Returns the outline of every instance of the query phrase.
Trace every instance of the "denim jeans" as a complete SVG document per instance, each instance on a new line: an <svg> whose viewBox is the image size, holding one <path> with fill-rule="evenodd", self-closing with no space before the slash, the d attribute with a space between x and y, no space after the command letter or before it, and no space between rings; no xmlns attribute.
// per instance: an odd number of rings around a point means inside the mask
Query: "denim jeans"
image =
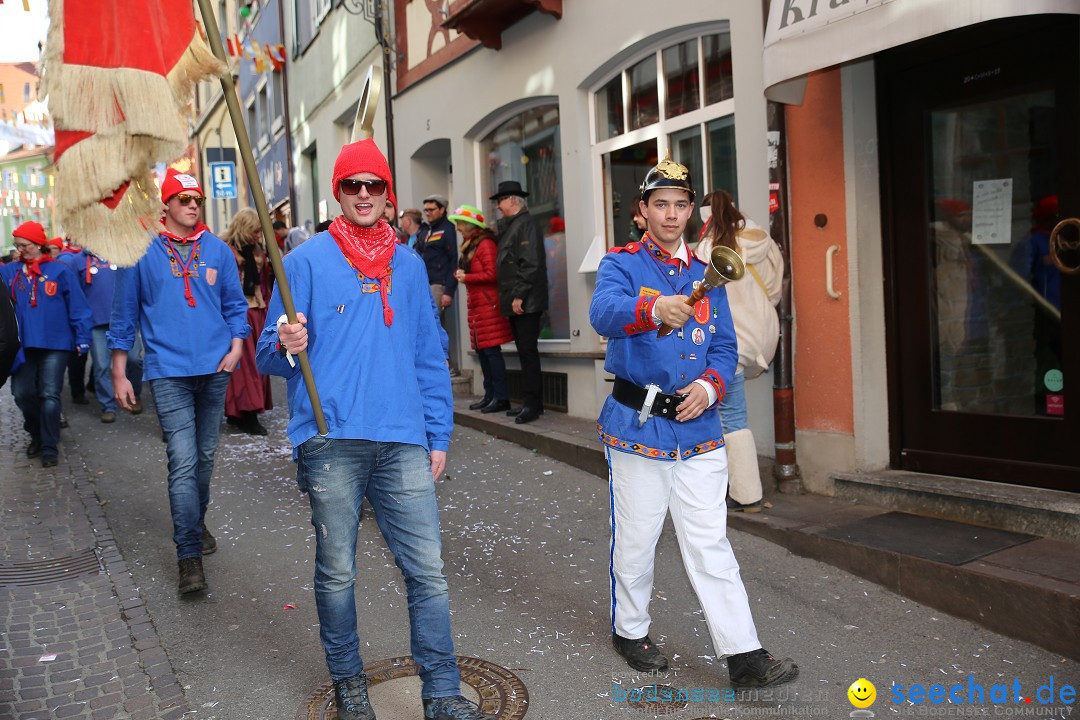
<svg viewBox="0 0 1080 720"><path fill-rule="evenodd" d="M223 371L214 374L186 377L151 379L150 384L161 427L167 441L168 469L168 489L174 529L173 539L176 546L178 560L201 556L202 525L209 500L209 491L219 430L224 411L225 394L231 374Z"/></svg>
<svg viewBox="0 0 1080 720"><path fill-rule="evenodd" d="M92 328L91 356L93 363L94 391L101 405L101 412L115 412L117 409L111 372L111 356L106 335L109 325L103 325ZM129 353L126 375L131 382L136 399L140 398L142 386L141 343L137 337L135 345Z"/></svg>
<svg viewBox="0 0 1080 720"><path fill-rule="evenodd" d="M505 362L499 346L494 346L477 351L483 377L484 397L492 398L496 401L503 401L508 399L508 388L507 384Z"/></svg>
<svg viewBox="0 0 1080 720"><path fill-rule="evenodd" d="M354 590L356 571L355 559L361 504L366 495L374 511L376 522L405 579L408 601L412 658L420 668L424 699L460 694L460 678L451 637L447 584L443 571L438 507L428 453L419 445L313 437L298 448L298 486L308 494L317 541L314 587L322 641L330 674L335 681L362 673Z"/></svg>
<svg viewBox="0 0 1080 720"><path fill-rule="evenodd" d="M721 416L723 433L729 433L747 428L747 409L744 385L744 373L737 373L726 390L725 395L720 404L719 409Z"/></svg>
<svg viewBox="0 0 1080 720"><path fill-rule="evenodd" d="M74 353L69 351L34 348L25 348L25 362L11 378L11 386L14 399L24 418L24 429L30 434L32 439L40 443L43 457L57 457L60 432L61 394L65 372Z"/></svg>

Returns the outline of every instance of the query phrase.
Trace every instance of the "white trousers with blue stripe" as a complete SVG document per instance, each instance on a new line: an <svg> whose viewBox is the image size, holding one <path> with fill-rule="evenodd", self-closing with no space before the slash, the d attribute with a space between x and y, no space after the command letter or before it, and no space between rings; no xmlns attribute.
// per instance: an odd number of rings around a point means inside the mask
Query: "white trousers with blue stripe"
<svg viewBox="0 0 1080 720"><path fill-rule="evenodd" d="M612 527L610 561L612 631L632 640L648 635L651 621L648 609L653 587L655 550L667 513L670 509L685 569L703 610L715 652L719 656L748 652L761 647L736 559L726 535L727 452L724 447L686 459L665 462L607 448Z"/></svg>

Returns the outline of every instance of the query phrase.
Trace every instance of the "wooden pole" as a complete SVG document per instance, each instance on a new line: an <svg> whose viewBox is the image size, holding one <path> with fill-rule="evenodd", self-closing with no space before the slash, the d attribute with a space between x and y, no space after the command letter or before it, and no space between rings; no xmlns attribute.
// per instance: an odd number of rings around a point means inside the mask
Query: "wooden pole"
<svg viewBox="0 0 1080 720"><path fill-rule="evenodd" d="M297 318L290 288L285 274L265 198L255 163L250 141L236 94L231 69L221 80L222 88L239 147L247 179L261 223L266 247L273 269L279 294L289 323L296 324ZM312 406L320 436L328 435L328 429L306 351L297 356L304 381ZM209 0L199 0L199 5L212 50L221 61L228 64L215 16Z"/></svg>

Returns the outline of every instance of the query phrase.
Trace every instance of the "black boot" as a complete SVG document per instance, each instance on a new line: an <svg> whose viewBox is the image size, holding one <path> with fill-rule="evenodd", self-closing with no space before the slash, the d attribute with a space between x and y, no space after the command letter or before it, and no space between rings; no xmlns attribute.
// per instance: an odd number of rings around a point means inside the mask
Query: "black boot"
<svg viewBox="0 0 1080 720"><path fill-rule="evenodd" d="M480 410L482 414L487 414L499 412L510 409L509 400L505 399L501 400L494 400Z"/></svg>
<svg viewBox="0 0 1080 720"><path fill-rule="evenodd" d="M376 715L369 701L367 687L367 677L362 673L352 677L334 681L334 693L338 720L376 720Z"/></svg>
<svg viewBox="0 0 1080 720"><path fill-rule="evenodd" d="M667 660L655 646L648 635L639 639L629 639L613 633L612 642L615 649L627 662L634 669L645 672L654 671L665 671L669 668Z"/></svg>
<svg viewBox="0 0 1080 720"><path fill-rule="evenodd" d="M473 411L480 410L490 403L494 399L490 396L484 396L480 401L472 403L468 407L468 409Z"/></svg>
<svg viewBox="0 0 1080 720"><path fill-rule="evenodd" d="M795 679L799 673L798 667L791 658L776 659L763 649L729 656L727 660L731 685L745 687L764 687L782 684Z"/></svg>
<svg viewBox="0 0 1080 720"><path fill-rule="evenodd" d="M202 526L202 536L201 540L202 544L202 553L204 556L216 552L218 546L216 541L204 523Z"/></svg>
<svg viewBox="0 0 1080 720"><path fill-rule="evenodd" d="M186 594L204 590L208 587L203 570L201 557L180 559L178 563L179 569L179 578L178 589L180 594Z"/></svg>
<svg viewBox="0 0 1080 720"><path fill-rule="evenodd" d="M262 426L258 419L258 411L245 411L239 427L242 432L253 435L264 436L268 434L266 428Z"/></svg>

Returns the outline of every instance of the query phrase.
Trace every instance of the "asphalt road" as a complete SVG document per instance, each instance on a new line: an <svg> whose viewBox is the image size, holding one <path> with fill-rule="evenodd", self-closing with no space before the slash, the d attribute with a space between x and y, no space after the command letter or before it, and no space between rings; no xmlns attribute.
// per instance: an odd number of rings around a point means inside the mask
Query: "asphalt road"
<svg viewBox="0 0 1080 720"><path fill-rule="evenodd" d="M82 447L120 549L134 576L196 718L202 720L291 719L328 677L319 640L312 588L314 540L306 499L296 488L282 406L263 417L270 437L253 439L223 426L207 522L219 541L219 551L205 560L210 591L195 597L178 597L166 482L165 452L151 402L142 417L123 414L112 426L98 423L95 406L66 408L71 424L64 441ZM762 640L771 652L794 657L802 669L798 681L776 692L748 692L727 700L726 667L714 657L669 524L658 547L652 635L671 660L675 671L658 682L701 691L703 696L671 718L800 716L845 717L854 709L846 697L849 684L864 676L877 686L876 716L1024 714L1065 719L1070 708L1059 701L1042 705L1034 693L1053 676L1056 694L1067 684L1080 687L1080 669L1060 657L926 608L822 563L797 557L763 540L733 531L732 538ZM608 492L597 478L520 447L463 427L455 430L446 479L438 485L457 654L481 658L513 671L528 688L528 720L599 719L647 716L618 697L618 691L655 682L634 675L610 649L608 575ZM404 584L370 516L360 531L358 597L362 651L367 663L410 654ZM912 685L956 684L984 686L984 704L893 703L900 686L906 701ZM421 717L417 682L395 681L373 694L380 718ZM1016 681L1031 704L990 705L991 686Z"/></svg>

